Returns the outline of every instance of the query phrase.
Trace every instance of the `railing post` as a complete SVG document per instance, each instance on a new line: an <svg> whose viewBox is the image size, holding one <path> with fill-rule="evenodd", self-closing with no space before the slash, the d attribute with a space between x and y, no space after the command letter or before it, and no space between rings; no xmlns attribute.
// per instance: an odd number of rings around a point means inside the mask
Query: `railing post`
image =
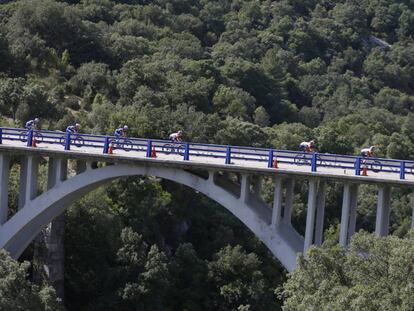
<svg viewBox="0 0 414 311"><path fill-rule="evenodd" d="M185 143L184 159L186 161L190 160L189 159L189 144L187 143Z"/></svg>
<svg viewBox="0 0 414 311"><path fill-rule="evenodd" d="M273 150L271 149L269 150L268 161L268 168L272 168L273 166Z"/></svg>
<svg viewBox="0 0 414 311"><path fill-rule="evenodd" d="M316 172L317 170L317 153L315 153L317 152L313 153L311 161L311 170L312 172Z"/></svg>
<svg viewBox="0 0 414 311"><path fill-rule="evenodd" d="M402 161L400 163L400 179L405 179L405 163L406 162Z"/></svg>
<svg viewBox="0 0 414 311"><path fill-rule="evenodd" d="M27 144L28 147L32 147L33 139L33 131L32 129L28 131Z"/></svg>
<svg viewBox="0 0 414 311"><path fill-rule="evenodd" d="M357 157L356 159L355 168L355 174L356 176L360 176L361 168L361 157Z"/></svg>
<svg viewBox="0 0 414 311"><path fill-rule="evenodd" d="M110 140L108 136L106 136L105 139L103 151L103 154L107 154L108 153Z"/></svg>
<svg viewBox="0 0 414 311"><path fill-rule="evenodd" d="M151 158L152 142L152 140L148 140L147 143L146 157L149 158Z"/></svg>
<svg viewBox="0 0 414 311"><path fill-rule="evenodd" d="M0 128L0 144L2 144L3 129L4 128Z"/></svg>
<svg viewBox="0 0 414 311"><path fill-rule="evenodd" d="M225 164L231 164L231 148L229 145L226 150L226 153Z"/></svg>
<svg viewBox="0 0 414 311"><path fill-rule="evenodd" d="M64 150L70 150L71 140L71 134L70 132L66 132L65 143Z"/></svg>

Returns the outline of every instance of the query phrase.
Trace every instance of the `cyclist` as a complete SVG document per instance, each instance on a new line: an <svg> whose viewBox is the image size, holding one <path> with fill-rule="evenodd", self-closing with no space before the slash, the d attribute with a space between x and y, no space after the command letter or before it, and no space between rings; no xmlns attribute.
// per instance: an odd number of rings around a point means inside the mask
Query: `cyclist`
<svg viewBox="0 0 414 311"><path fill-rule="evenodd" d="M36 130L38 127L39 122L39 118L35 118L35 119L27 121L25 124L25 128L28 130Z"/></svg>
<svg viewBox="0 0 414 311"><path fill-rule="evenodd" d="M181 142L182 140L182 135L183 133L180 129L178 132L170 134L168 138L174 142Z"/></svg>
<svg viewBox="0 0 414 311"><path fill-rule="evenodd" d="M79 123L74 124L76 125L71 125L66 128L66 131L67 133L76 134L80 128L81 127Z"/></svg>
<svg viewBox="0 0 414 311"><path fill-rule="evenodd" d="M115 135L116 139L119 139L121 137L127 137L128 127L127 125L122 126L124 127L117 128L114 132L114 137Z"/></svg>
<svg viewBox="0 0 414 311"><path fill-rule="evenodd" d="M316 148L315 140L310 140L312 141L306 142L306 141L301 143L299 147L299 150L303 152L313 152L317 151L317 146Z"/></svg>
<svg viewBox="0 0 414 311"><path fill-rule="evenodd" d="M373 157L373 153L374 153L375 146L371 146L368 148L361 149L361 153L360 151L361 156L365 158L366 157Z"/></svg>

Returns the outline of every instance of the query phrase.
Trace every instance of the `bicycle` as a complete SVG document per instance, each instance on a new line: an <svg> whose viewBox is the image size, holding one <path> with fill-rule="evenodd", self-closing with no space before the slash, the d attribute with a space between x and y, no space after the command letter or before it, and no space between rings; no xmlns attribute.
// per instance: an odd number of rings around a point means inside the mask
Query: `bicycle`
<svg viewBox="0 0 414 311"><path fill-rule="evenodd" d="M162 152L163 152L168 155L172 153L176 153L180 155L184 155L185 149L185 148L184 144L180 143L167 143L162 146Z"/></svg>
<svg viewBox="0 0 414 311"><path fill-rule="evenodd" d="M130 139L124 138L118 138L110 142L112 143L113 148L119 149L123 149L124 151L128 152L133 149L133 144Z"/></svg>
<svg viewBox="0 0 414 311"><path fill-rule="evenodd" d="M360 164L361 170L363 169L364 165L366 165L368 169L374 172L378 172L382 170L382 163L378 160L371 160L366 158L362 158Z"/></svg>
<svg viewBox="0 0 414 311"><path fill-rule="evenodd" d="M29 130L27 130L19 132L19 140L23 142L27 142L27 138L28 136ZM43 140L43 135L41 133L33 131L33 137L36 138L37 143L41 143Z"/></svg>
<svg viewBox="0 0 414 311"><path fill-rule="evenodd" d="M71 145L74 145L78 147L82 147L84 145L84 141L83 137L80 136L80 134L71 134ZM59 140L60 144L64 146L66 142L66 134L62 136L61 136Z"/></svg>

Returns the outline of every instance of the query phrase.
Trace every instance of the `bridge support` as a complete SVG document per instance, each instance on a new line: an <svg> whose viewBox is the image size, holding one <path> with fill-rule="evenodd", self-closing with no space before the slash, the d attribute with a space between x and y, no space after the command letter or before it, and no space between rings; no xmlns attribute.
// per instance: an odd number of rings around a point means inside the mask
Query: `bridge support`
<svg viewBox="0 0 414 311"><path fill-rule="evenodd" d="M21 159L20 174L20 183L18 207L19 210L23 208L28 202L36 197L38 189L38 172L39 158L34 156L26 156Z"/></svg>
<svg viewBox="0 0 414 311"><path fill-rule="evenodd" d="M0 226L4 224L7 220L8 216L8 191L10 167L10 158L9 156L4 154L0 154Z"/></svg>
<svg viewBox="0 0 414 311"><path fill-rule="evenodd" d="M343 190L343 199L341 219L340 232L339 242L341 246L346 247L348 244L350 237L355 233L356 213L357 203L358 185L346 183Z"/></svg>
<svg viewBox="0 0 414 311"><path fill-rule="evenodd" d="M388 235L389 225L390 209L391 187L386 185L384 185L379 188L378 197L377 207L376 224L375 234L380 237Z"/></svg>
<svg viewBox="0 0 414 311"><path fill-rule="evenodd" d="M240 200L244 203L246 203L248 201L250 192L250 176L246 174L242 174L241 177L241 185Z"/></svg>
<svg viewBox="0 0 414 311"><path fill-rule="evenodd" d="M276 228L278 228L279 227L282 215L282 179L280 176L276 176L275 181L274 197L272 215L271 225Z"/></svg>
<svg viewBox="0 0 414 311"><path fill-rule="evenodd" d="M295 182L293 178L289 178L285 180L286 197L285 195L285 204L283 216L283 222L287 224L291 224L291 218L293 209L294 191L294 186Z"/></svg>
<svg viewBox="0 0 414 311"><path fill-rule="evenodd" d="M321 246L323 238L324 213L325 209L326 184L326 182L324 181L320 181L318 189L317 202L316 216L315 233L315 245L317 246Z"/></svg>
<svg viewBox="0 0 414 311"><path fill-rule="evenodd" d="M315 215L317 200L317 195L318 181L315 179L310 179L309 182L308 204L307 213L306 226L303 252L306 258L309 247L313 244L314 233Z"/></svg>

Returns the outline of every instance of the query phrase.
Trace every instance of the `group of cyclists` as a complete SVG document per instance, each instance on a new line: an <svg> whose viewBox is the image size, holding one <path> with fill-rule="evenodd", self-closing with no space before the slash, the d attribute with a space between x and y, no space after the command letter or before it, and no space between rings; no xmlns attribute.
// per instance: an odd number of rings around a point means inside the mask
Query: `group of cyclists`
<svg viewBox="0 0 414 311"><path fill-rule="evenodd" d="M305 141L300 143L299 148L300 151L309 153L318 151L315 140L311 140L309 141ZM128 137L128 125L123 125L125 126L117 128L114 132L114 135L117 140L123 137ZM25 127L27 130L38 129L39 122L39 118L35 118L26 122ZM374 153L375 146L369 146L371 147L361 149L360 154L363 157L373 157ZM169 139L174 142L182 142L183 131L179 130L178 132L173 133L169 135ZM81 127L79 123L73 124L75 125L70 125L66 128L66 132L73 134L77 133Z"/></svg>
<svg viewBox="0 0 414 311"><path fill-rule="evenodd" d="M315 140L311 140L309 141L305 141L300 143L299 148L300 151L309 153L318 151ZM375 146L369 146L371 147L361 149L360 151L360 155L365 158L366 157L372 157L374 156L374 152Z"/></svg>
<svg viewBox="0 0 414 311"><path fill-rule="evenodd" d="M129 126L125 125L124 126L116 129L115 128L114 135L117 140L123 137L127 137L128 135L128 127ZM35 118L35 119L27 121L24 127L28 130L34 130L39 129L39 118ZM174 142L180 142L182 141L183 131L179 130L178 132L173 133L169 135L169 139L173 141ZM76 134L80 130L81 126L79 123L75 123L77 124L67 126L66 131L67 133Z"/></svg>

